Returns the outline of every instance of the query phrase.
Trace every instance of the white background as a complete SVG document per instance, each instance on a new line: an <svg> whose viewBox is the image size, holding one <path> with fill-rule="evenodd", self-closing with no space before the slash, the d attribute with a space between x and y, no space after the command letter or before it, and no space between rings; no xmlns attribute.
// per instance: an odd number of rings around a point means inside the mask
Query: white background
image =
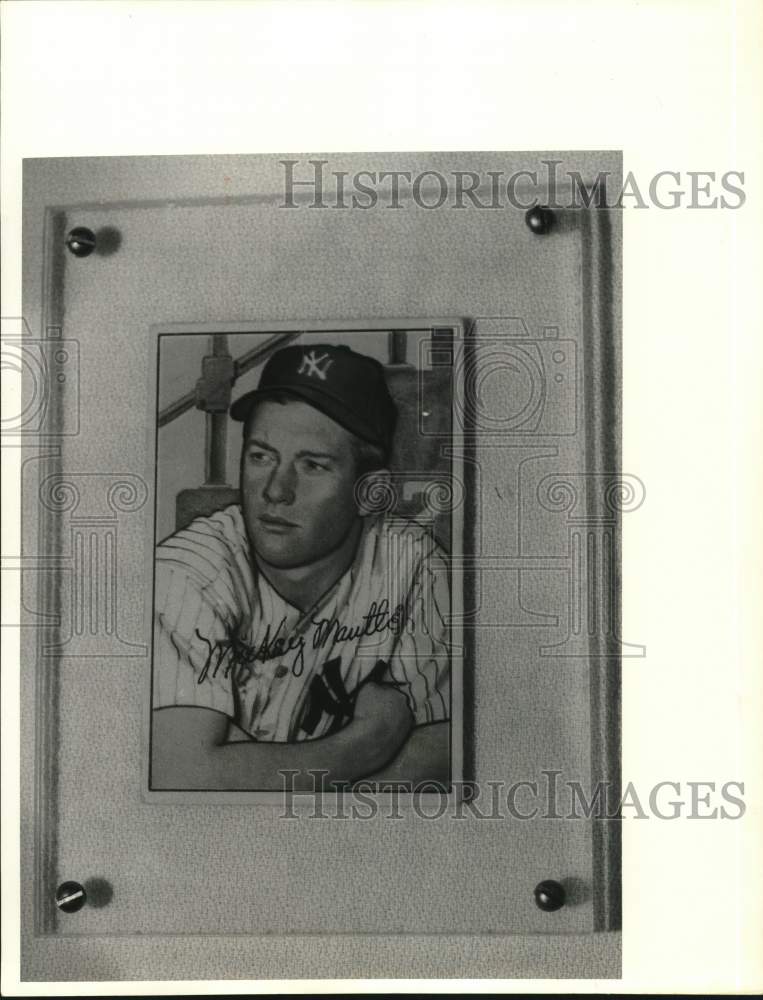
<svg viewBox="0 0 763 1000"><path fill-rule="evenodd" d="M625 165L644 189L658 170L680 171L689 192L688 171L744 170L746 203L740 210L691 210L625 209L624 471L640 476L648 489L645 507L625 520L624 637L647 645L647 658L624 664L624 778L642 792L661 780L745 781L747 813L740 821L625 820L623 981L597 987L611 991L752 991L763 986L760 952L763 918L760 876L762 746L761 733L762 409L759 396L763 364L761 317L761 128L763 4L706 0L647 2L505 3L174 3L6 2L2 9L3 316L21 316L21 158L38 156L394 150L624 149ZM17 772L17 636L4 629L3 714L3 993L40 992L17 981ZM12 534L17 524L13 458L4 448L3 526ZM482 982L489 990L595 990L596 982ZM291 983L298 990L358 990L362 983ZM88 992L72 983L44 985L46 994ZM212 988L158 983L153 992ZM220 983L222 991L252 991L253 983ZM370 988L400 990L404 984L375 981ZM469 984L454 980L437 988L463 991ZM137 992L137 984L117 984L118 992ZM272 981L259 988L286 990Z"/></svg>

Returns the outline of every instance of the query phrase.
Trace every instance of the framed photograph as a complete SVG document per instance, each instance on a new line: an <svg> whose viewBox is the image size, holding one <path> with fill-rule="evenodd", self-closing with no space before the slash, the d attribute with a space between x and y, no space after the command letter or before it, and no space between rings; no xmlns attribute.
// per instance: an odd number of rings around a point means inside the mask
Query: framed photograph
<svg viewBox="0 0 763 1000"><path fill-rule="evenodd" d="M361 782L370 789L449 793L462 768L462 601L464 517L468 502L463 470L462 430L453 422L455 362L464 338L459 321L371 321L356 324L295 322L256 329L183 327L157 332L156 527L149 790L278 793L348 790ZM450 572L455 555L459 578Z"/></svg>

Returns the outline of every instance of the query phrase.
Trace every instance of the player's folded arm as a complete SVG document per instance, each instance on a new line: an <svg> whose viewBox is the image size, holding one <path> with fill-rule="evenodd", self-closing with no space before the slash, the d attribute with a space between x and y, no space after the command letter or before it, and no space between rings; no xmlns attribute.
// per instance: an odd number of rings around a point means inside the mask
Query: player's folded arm
<svg viewBox="0 0 763 1000"><path fill-rule="evenodd" d="M450 783L450 723L446 720L415 727L407 740L396 756L384 767L363 779L373 783L390 782L403 783L413 789L433 784L447 788Z"/></svg>
<svg viewBox="0 0 763 1000"><path fill-rule="evenodd" d="M352 722L334 734L315 740L292 743L282 743L248 740L228 741L230 718L222 712L198 706L170 706L153 710L151 787L155 790L281 790L286 786L282 771L298 772L289 779L288 786L295 790L313 790L315 778L309 772L313 770L325 771L325 784L344 784L365 776L384 766L394 757L410 731L413 720L402 696L391 689L376 685L367 685L361 706Z"/></svg>

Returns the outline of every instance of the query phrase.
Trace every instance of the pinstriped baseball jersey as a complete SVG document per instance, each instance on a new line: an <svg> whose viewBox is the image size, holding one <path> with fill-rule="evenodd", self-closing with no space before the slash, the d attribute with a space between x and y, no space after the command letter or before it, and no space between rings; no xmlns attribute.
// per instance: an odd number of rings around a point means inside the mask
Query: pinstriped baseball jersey
<svg viewBox="0 0 763 1000"><path fill-rule="evenodd" d="M271 741L296 741L318 738L341 728L351 717L357 687L375 671L373 678L396 682L407 697L417 725L449 718L450 661L446 617L449 613L448 571L444 556L425 529L413 522L383 516L366 518L353 565L317 605L304 614L280 596L254 564L240 506L233 505L211 516L199 518L157 547L155 576L154 707L181 705L208 707L226 714L253 739Z"/></svg>

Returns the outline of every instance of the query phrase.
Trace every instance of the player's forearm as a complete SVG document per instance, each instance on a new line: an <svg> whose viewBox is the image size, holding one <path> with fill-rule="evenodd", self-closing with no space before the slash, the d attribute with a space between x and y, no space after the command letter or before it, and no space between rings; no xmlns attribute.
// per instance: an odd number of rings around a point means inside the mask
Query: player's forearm
<svg viewBox="0 0 763 1000"><path fill-rule="evenodd" d="M253 741L227 742L228 718L220 713L203 709L172 707L154 712L152 768L152 787L159 789L240 790L282 790L286 783L280 771L298 772L289 776L286 784L294 790L313 790L315 777L310 770L328 772L323 779L326 783L347 783L383 766L394 754L403 739L389 740L371 720L356 720L335 734L316 740L297 743L278 743Z"/></svg>
<svg viewBox="0 0 763 1000"><path fill-rule="evenodd" d="M203 770L211 787L256 788L277 790L312 791L324 781L326 785L351 783L370 769L381 767L390 754L384 753L381 745L375 745L371 732L365 732L361 723L352 723L339 732L319 739L297 743L240 742L228 743L214 747L207 755Z"/></svg>
<svg viewBox="0 0 763 1000"><path fill-rule="evenodd" d="M374 773L367 775L366 780L374 782L388 781L409 783L414 787L425 782L433 782L447 787L450 779L450 771L449 721L443 721L414 728L410 736L396 756L385 766Z"/></svg>

